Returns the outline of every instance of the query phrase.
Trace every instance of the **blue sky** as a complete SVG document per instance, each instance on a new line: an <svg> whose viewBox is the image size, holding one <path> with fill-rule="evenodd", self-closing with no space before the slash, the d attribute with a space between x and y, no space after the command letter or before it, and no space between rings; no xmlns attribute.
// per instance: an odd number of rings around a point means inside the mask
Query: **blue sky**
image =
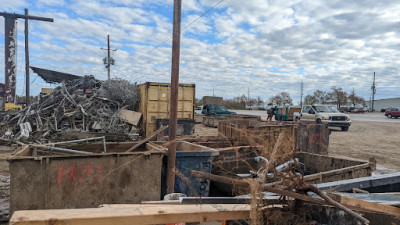
<svg viewBox="0 0 400 225"><path fill-rule="evenodd" d="M351 1L339 0L331 1L299 0L277 1L255 0L250 1L228 0L183 0L182 13L182 29L195 20L197 21L182 31L180 81L184 83L195 83L197 98L212 94L214 89L216 95L230 98L246 94L249 85L251 97L260 97L265 100L281 91L289 91L296 104L300 97L300 82L304 80L305 94L311 94L315 89L328 90L333 86L341 87L349 93L354 88L357 94L368 100L371 94L370 88L374 71L377 75L377 99L400 96L399 90L400 46L400 4L395 1ZM30 1L26 0L0 0L0 11L14 12L22 15L27 7L32 15L50 17L54 18L54 23L34 21L30 21L30 53L31 65L79 75L93 74L99 79L106 79L107 73L102 62L107 53L100 47L106 47L106 37L108 33L111 38L111 47L118 50L111 53L117 64L112 67L112 77L125 79L135 82L169 82L170 76L172 13L172 0L111 0L107 1L49 0ZM18 28L17 95L25 94L24 47L24 20L18 19ZM31 89L33 95L39 94L41 87L53 87L31 72ZM4 71L4 19L0 17L0 71ZM198 17L217 4L215 8L200 18ZM4 72L0 72L0 82L4 82Z"/></svg>

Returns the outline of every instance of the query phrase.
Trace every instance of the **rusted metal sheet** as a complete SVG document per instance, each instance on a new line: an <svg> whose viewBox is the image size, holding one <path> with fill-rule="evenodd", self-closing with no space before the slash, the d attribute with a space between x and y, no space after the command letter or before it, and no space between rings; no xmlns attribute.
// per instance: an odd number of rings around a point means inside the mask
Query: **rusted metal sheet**
<svg viewBox="0 0 400 225"><path fill-rule="evenodd" d="M46 69L30 66L31 69L36 73L44 80L48 83L60 83L64 80L65 81L71 81L71 80L83 78L82 76L75 75Z"/></svg>
<svg viewBox="0 0 400 225"><path fill-rule="evenodd" d="M133 153L120 153L98 154L83 156L53 156L19 157L9 159L11 179L10 206L10 211L20 210L41 209L70 208L79 208L96 207L101 204L124 203L139 203L145 200L160 200L161 196L161 182L162 160L165 153L161 152L135 152Z"/></svg>
<svg viewBox="0 0 400 225"><path fill-rule="evenodd" d="M296 150L306 152L327 155L328 153L329 140L330 130L326 125L316 124L288 123L290 122L262 122L257 120L241 119L227 119L219 122L218 129L220 135L228 137L240 142L252 145L254 143L266 146L270 149L272 149L276 140L281 132L285 133L288 141L292 142Z"/></svg>
<svg viewBox="0 0 400 225"><path fill-rule="evenodd" d="M327 125L315 124L306 124L300 123L297 128L297 150L301 151L318 154L326 155L328 154L329 140L330 131Z"/></svg>

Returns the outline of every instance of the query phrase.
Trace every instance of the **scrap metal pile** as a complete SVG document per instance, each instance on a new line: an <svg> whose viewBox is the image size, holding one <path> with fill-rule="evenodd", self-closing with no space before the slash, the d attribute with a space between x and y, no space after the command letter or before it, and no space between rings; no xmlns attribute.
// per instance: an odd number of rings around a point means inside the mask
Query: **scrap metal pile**
<svg viewBox="0 0 400 225"><path fill-rule="evenodd" d="M128 133L135 129L132 124L128 123L120 114L122 109L135 111L137 109L140 98L140 91L137 85L124 80L97 81L93 76L85 76L84 78L72 80L59 86L50 94L41 95L39 100L37 100L25 107L22 111L5 114L0 121L0 136L25 141L41 141L51 139L61 132L77 131L81 131L109 133Z"/></svg>

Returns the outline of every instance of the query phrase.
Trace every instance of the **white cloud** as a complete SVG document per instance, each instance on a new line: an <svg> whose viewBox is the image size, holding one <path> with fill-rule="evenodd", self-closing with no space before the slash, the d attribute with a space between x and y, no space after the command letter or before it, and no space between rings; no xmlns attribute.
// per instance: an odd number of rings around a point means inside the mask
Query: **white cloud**
<svg viewBox="0 0 400 225"><path fill-rule="evenodd" d="M181 82L196 83L198 97L211 93L214 88L217 94L227 97L234 97L247 93L247 87L251 86L251 95L266 99L280 91L288 91L297 103L300 93L300 81L304 80L306 93L312 93L316 88L327 90L332 86L340 86L350 92L354 86L357 93L368 99L373 72L377 72L378 91L397 97L400 62L400 20L400 2L385 0L347 1L343 0L327 1L304 0L276 1L254 0L245 2L237 0L225 0L214 9L199 19L181 34ZM41 4L31 5L30 13L55 18L55 23L39 22L30 22L31 41L31 62L38 66L78 74L94 74L100 79L106 79L106 73L102 60L107 53L99 48L106 46L106 35L110 34L112 48L119 48L113 55L117 63L112 68L112 75L135 81L156 81L169 82L170 78L172 18L172 0L136 1L107 0L95 1L60 1L64 6L55 5L55 0L41 0ZM220 0L207 0L201 1L192 0L183 2L182 28L196 19L205 11L216 4ZM27 2L20 1L0 2L2 9L22 12ZM23 43L23 29L19 26L19 42ZM19 55L23 56L22 43L19 47ZM38 92L38 86L33 85L34 91ZM5 52L0 50L0 58Z"/></svg>

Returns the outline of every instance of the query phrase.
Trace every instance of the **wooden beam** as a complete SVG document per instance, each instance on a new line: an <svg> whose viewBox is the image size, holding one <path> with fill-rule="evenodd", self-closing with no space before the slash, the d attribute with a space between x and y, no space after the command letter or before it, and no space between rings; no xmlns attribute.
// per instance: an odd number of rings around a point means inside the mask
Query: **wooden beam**
<svg viewBox="0 0 400 225"><path fill-rule="evenodd" d="M395 207L388 205L371 202L343 195L332 193L328 193L328 197L329 196L334 200L344 205L349 206L355 207L356 208L361 210L359 211L367 211L378 212L396 216L400 216L400 208Z"/></svg>
<svg viewBox="0 0 400 225"><path fill-rule="evenodd" d="M135 145L126 151L126 152L130 152L135 150L137 148L151 140L151 139L168 128L168 126L164 127L163 127L156 131L148 137L140 141Z"/></svg>
<svg viewBox="0 0 400 225"><path fill-rule="evenodd" d="M9 224L14 225L33 225L64 224L75 225L79 224L88 225L106 225L110 224L127 225L137 225L160 224L179 223L202 222L247 219L249 218L250 205L244 204L214 204L192 205L131 205L128 207L123 206L119 207L108 207L80 209L62 209L44 210L16 211L12 216Z"/></svg>

